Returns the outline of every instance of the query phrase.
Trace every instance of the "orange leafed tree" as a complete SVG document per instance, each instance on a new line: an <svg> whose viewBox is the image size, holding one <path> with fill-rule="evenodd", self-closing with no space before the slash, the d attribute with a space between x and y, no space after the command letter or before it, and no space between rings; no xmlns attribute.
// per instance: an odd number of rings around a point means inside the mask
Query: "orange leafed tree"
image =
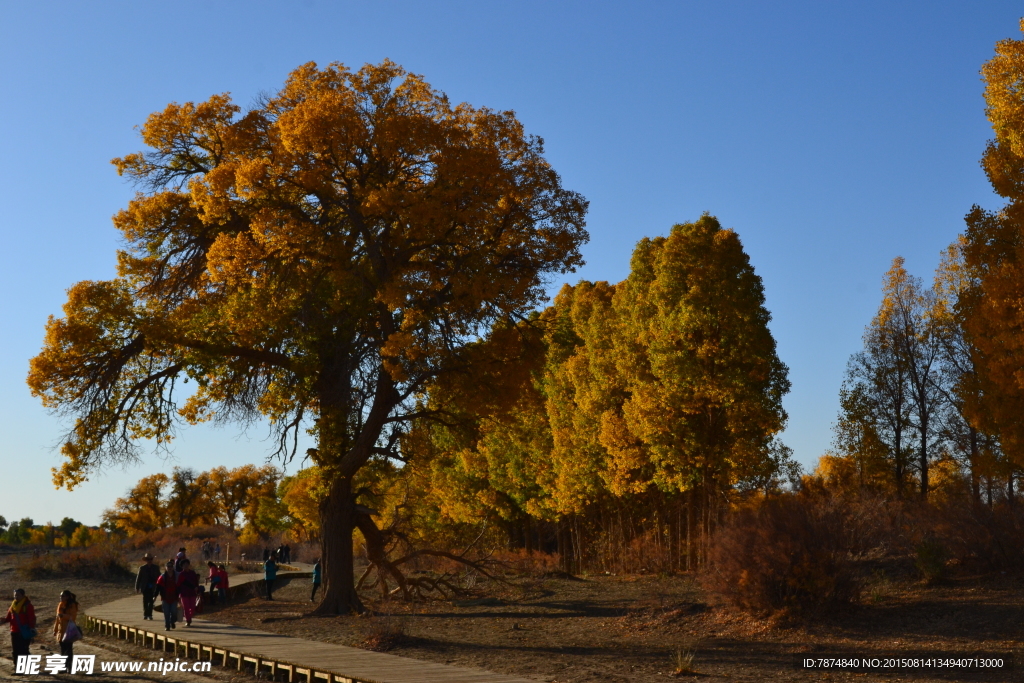
<svg viewBox="0 0 1024 683"><path fill-rule="evenodd" d="M978 287L961 298L958 306L968 337L974 348L978 379L984 391L984 410L998 432L1007 457L1018 466L1024 466L1024 422L1020 418L1024 408L1024 40L1007 39L996 44L996 56L983 66L987 112L995 134L982 159L982 165L996 192L1009 201L1000 211L986 211L976 206L967 217L965 261L973 276L979 279Z"/></svg>
<svg viewBox="0 0 1024 683"><path fill-rule="evenodd" d="M166 510L165 489L170 484L170 479L166 474L158 473L143 478L122 498L118 498L111 509L104 511L104 522L130 533L145 533L170 526L171 522Z"/></svg>
<svg viewBox="0 0 1024 683"><path fill-rule="evenodd" d="M55 483L72 487L101 467L138 457L140 437L166 443L178 422L270 420L283 455L294 454L299 432L307 428L318 444L308 453L327 483L320 510L326 590L319 609L330 614L363 609L353 583L352 531L373 521L361 518L353 479L372 458L396 458L405 423L432 414L414 401L438 376L465 369L472 361L463 348L500 320L516 320L539 303L546 274L570 271L579 264L587 201L562 187L558 175L544 159L542 141L525 133L513 113L453 104L422 80L388 61L352 72L341 64L300 66L281 89L244 113L223 94L199 104L173 104L149 117L141 133L150 150L113 160L143 191L113 219L127 246L118 253L118 277L106 282L81 282L70 289L63 317L49 320L43 351L32 362L28 384L47 406L74 418ZM176 398L177 383L192 380L199 386L183 403Z"/></svg>
<svg viewBox="0 0 1024 683"><path fill-rule="evenodd" d="M258 468L254 465L248 464L230 470L224 467L217 467L204 474L207 479L210 498L216 519L235 532L240 512L249 520L256 518L260 499L273 496L281 473L274 467L269 465Z"/></svg>

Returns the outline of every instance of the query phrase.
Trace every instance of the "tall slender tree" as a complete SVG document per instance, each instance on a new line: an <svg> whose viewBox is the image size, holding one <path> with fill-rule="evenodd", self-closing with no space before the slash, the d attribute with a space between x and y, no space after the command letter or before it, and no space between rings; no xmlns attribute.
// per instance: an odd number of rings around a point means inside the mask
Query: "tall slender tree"
<svg viewBox="0 0 1024 683"><path fill-rule="evenodd" d="M920 279L906 272L904 259L897 256L886 275L883 288L883 298L877 318L877 329L898 359L906 385L906 394L909 400L909 418L917 437L917 469L921 498L927 499L929 487L929 467L933 454L936 436L935 422L943 397L939 384L940 343L934 321L928 314L934 303L934 292L924 287Z"/></svg>
<svg viewBox="0 0 1024 683"><path fill-rule="evenodd" d="M1024 307L1020 303L1024 298L1024 87L1024 40L1007 39L997 42L995 56L982 67L985 84L986 111L995 135L983 154L982 165L995 191L1008 201L1001 210L987 211L975 206L966 218L965 262L978 280L978 287L960 300L959 308L969 340L975 349L976 370L984 388L984 408L994 423L1007 458L1017 467L1024 466L1024 422L1019 418L1024 412Z"/></svg>
<svg viewBox="0 0 1024 683"><path fill-rule="evenodd" d="M771 451L773 437L782 429L787 418L781 400L790 387L787 367L779 360L771 332L761 279L756 275L735 231L724 229L715 218L707 214L694 223L675 225L667 238L643 239L634 251L629 278L615 287L614 308L618 316L616 362L628 396L623 405L624 424L648 449L654 484L665 491L700 491L708 501L750 474L757 472Z"/></svg>
<svg viewBox="0 0 1024 683"><path fill-rule="evenodd" d="M964 323L974 315L967 306L977 304L979 281L965 260L966 238L961 235L944 252L939 266L936 271L934 289L936 294L929 316L935 328L941 351L941 380L938 385L945 398L942 419L944 439L967 471L973 500L980 504L982 477L991 478L997 474L1000 450L991 413L986 408L985 378L979 373L977 348L971 343Z"/></svg>
<svg viewBox="0 0 1024 683"><path fill-rule="evenodd" d="M897 496L904 497L910 472L910 451L908 435L910 428L911 399L908 391L907 380L909 372L906 363L890 333L881 323L877 314L863 334L864 348L850 357L840 395L856 398L843 403L838 424L850 423L859 424L873 432L872 441L875 437L885 446Z"/></svg>

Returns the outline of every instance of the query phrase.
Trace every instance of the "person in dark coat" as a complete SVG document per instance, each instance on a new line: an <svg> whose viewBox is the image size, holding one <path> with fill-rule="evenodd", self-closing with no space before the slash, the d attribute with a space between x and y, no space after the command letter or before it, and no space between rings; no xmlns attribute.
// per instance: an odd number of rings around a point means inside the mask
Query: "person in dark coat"
<svg viewBox="0 0 1024 683"><path fill-rule="evenodd" d="M200 585L198 574L191 567L190 560L185 559L182 564L182 570L177 577L177 582L178 594L181 601L183 614L185 620L186 626L191 626L193 616L197 607L199 593L198 589Z"/></svg>
<svg viewBox="0 0 1024 683"><path fill-rule="evenodd" d="M142 593L143 601L144 619L152 620L152 616L156 594L156 584L157 580L160 575L159 567L153 562L153 556L147 552L143 557L144 564L140 566L137 576L135 587L137 593Z"/></svg>
<svg viewBox="0 0 1024 683"><path fill-rule="evenodd" d="M273 584L276 579L278 567L272 555L264 564L265 581L268 600L273 600L272 594Z"/></svg>
<svg viewBox="0 0 1024 683"><path fill-rule="evenodd" d="M315 602L315 597L317 592L321 585L322 579L322 570L321 561L318 557L313 567L312 585L311 602Z"/></svg>

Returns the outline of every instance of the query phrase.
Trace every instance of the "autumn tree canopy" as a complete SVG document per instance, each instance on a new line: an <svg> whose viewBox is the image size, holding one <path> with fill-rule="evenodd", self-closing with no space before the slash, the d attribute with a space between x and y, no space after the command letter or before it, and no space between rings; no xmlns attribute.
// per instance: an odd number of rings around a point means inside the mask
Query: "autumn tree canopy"
<svg viewBox="0 0 1024 683"><path fill-rule="evenodd" d="M617 284L584 281L563 287L551 306L523 326L523 337L537 331L540 348L517 366L525 374L502 391L505 401L497 406L465 391L431 391L430 400L455 415L476 415L471 427L423 424L413 434L407 449L423 454L410 469L428 466L426 491L443 515L460 522L484 516L514 529L542 520L557 523L561 555L589 553L598 539L629 526L667 541L672 568L692 567L701 561L696 537L706 538L718 509L743 492L774 490L785 480L796 478L798 468L776 437L787 421L781 400L789 389L788 370L777 355L762 285L735 231L723 228L715 217L706 214L696 221L674 226L668 236L641 240L634 252L630 277ZM568 560L567 571L581 565Z"/></svg>
<svg viewBox="0 0 1024 683"><path fill-rule="evenodd" d="M963 318L966 331L974 347L978 378L983 388L984 407L999 432L1007 455L1019 466L1024 466L1024 422L1019 418L1024 410L1024 299L1024 40L1007 39L997 43L995 56L983 66L987 111L995 136L984 153L982 165L996 193L1007 199L1006 205L998 211L987 211L976 206L967 217L966 243L964 249L966 264L978 286L962 298L958 312Z"/></svg>
<svg viewBox="0 0 1024 683"><path fill-rule="evenodd" d="M518 320L542 300L544 277L579 266L587 201L562 187L558 175L544 159L542 139L527 135L513 113L453 104L420 78L387 61L352 71L338 63L321 69L311 62L293 71L283 88L244 113L225 93L198 104L173 104L149 117L140 132L149 150L113 160L119 172L137 184L141 192L113 219L124 238L115 280L79 282L70 289L63 316L48 321L44 349L32 361L28 384L45 405L74 419L54 482L72 488L98 469L139 457L139 439L167 443L179 421L248 422L262 415L273 425L281 454L293 454L301 430L308 429L318 445L308 453L327 483L320 509L326 590L321 608L332 613L361 608L352 577L352 530L374 522L357 509L353 479L370 459L401 457L395 447L406 421L431 414L417 409L413 399L440 375L467 369L466 343L484 334L495 322ZM198 388L182 402L179 383L192 380Z"/></svg>

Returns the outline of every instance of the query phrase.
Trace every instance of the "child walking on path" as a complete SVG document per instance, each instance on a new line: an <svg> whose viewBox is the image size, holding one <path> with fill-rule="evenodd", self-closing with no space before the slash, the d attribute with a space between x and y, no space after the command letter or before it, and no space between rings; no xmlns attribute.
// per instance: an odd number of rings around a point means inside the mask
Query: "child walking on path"
<svg viewBox="0 0 1024 683"><path fill-rule="evenodd" d="M224 564L220 564L218 567L220 579L218 586L219 599L226 604L227 598L227 593L229 586L229 580L227 571Z"/></svg>

